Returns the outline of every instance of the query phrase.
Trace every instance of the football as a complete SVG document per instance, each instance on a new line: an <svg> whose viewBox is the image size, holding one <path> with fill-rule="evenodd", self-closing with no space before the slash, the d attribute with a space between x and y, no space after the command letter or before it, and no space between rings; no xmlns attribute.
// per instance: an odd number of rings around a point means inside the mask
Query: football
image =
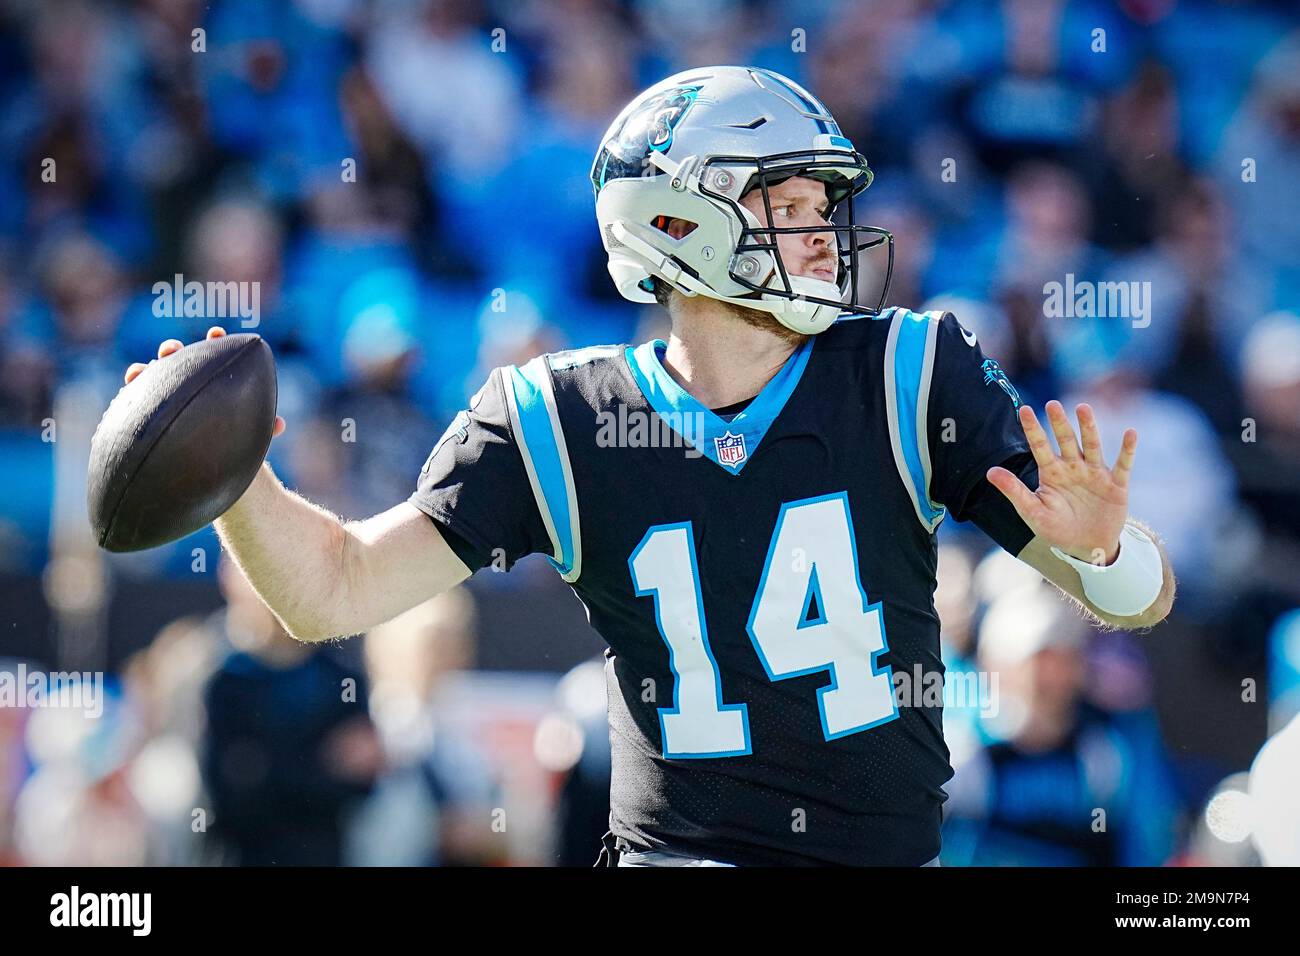
<svg viewBox="0 0 1300 956"><path fill-rule="evenodd" d="M105 412L92 438L87 481L88 514L98 545L111 552L139 551L171 542L200 529L227 511L251 484L267 452L275 424L277 385L273 356L266 342L254 333L224 335L192 344L153 362L119 392Z"/></svg>

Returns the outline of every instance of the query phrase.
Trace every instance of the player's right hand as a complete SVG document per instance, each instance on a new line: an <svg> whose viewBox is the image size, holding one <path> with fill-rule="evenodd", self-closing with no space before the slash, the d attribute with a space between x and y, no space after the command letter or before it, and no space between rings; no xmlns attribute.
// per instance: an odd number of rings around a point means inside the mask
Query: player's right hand
<svg viewBox="0 0 1300 956"><path fill-rule="evenodd" d="M183 343L176 339L167 339L160 344L157 355L159 359L171 354L183 347ZM125 383L129 384L136 377L150 364L136 362L131 364L127 369L124 377ZM282 434L286 426L286 422L281 416L276 415L272 438ZM206 340L226 335L225 328L214 326L207 331Z"/></svg>

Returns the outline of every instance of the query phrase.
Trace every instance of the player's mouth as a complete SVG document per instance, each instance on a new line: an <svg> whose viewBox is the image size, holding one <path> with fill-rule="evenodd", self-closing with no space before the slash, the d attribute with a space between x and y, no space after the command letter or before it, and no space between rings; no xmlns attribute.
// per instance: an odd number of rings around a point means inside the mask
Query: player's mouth
<svg viewBox="0 0 1300 956"><path fill-rule="evenodd" d="M810 273L811 277L821 280L834 283L836 279L836 270L830 266L819 266L813 268Z"/></svg>

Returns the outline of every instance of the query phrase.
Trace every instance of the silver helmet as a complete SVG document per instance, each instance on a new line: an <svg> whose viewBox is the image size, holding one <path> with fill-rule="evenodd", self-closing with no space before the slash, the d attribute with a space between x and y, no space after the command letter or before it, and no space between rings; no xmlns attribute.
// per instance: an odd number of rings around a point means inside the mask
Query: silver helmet
<svg viewBox="0 0 1300 956"><path fill-rule="evenodd" d="M875 316L884 306L893 264L893 238L887 231L853 222L853 200L874 178L864 157L853 148L823 104L793 81L772 71L750 67L720 66L682 71L647 89L622 110L603 137L591 171L599 225L611 276L623 297L636 302L654 302L652 276L688 296L701 295L773 314L783 325L807 335L822 332L843 312ZM768 188L793 175L823 180L829 202L828 225L774 227ZM778 234L833 232L840 262L835 282L790 274L777 246ZM879 298L871 306L859 302L860 252L885 244L889 258ZM755 188L761 189L768 222L762 223L739 200ZM696 224L687 234L675 239L663 227L673 218Z"/></svg>

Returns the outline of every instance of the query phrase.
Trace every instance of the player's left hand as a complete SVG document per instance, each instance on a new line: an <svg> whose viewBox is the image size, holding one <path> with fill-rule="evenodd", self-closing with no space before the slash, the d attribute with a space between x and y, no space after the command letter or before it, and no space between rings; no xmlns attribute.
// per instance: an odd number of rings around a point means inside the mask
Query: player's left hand
<svg viewBox="0 0 1300 956"><path fill-rule="evenodd" d="M1019 408L1019 418L1039 470L1039 487L1033 492L1015 475L1001 467L990 468L985 477L1008 498L1035 535L1073 557L1096 564L1111 564L1118 555L1119 537L1127 517L1128 485L1137 443L1137 430L1127 428L1114 469L1108 469L1103 459L1097 423L1091 406L1080 403L1076 409L1082 440L1082 450L1062 404L1054 400L1047 403L1046 410L1061 453L1057 456L1030 406Z"/></svg>

